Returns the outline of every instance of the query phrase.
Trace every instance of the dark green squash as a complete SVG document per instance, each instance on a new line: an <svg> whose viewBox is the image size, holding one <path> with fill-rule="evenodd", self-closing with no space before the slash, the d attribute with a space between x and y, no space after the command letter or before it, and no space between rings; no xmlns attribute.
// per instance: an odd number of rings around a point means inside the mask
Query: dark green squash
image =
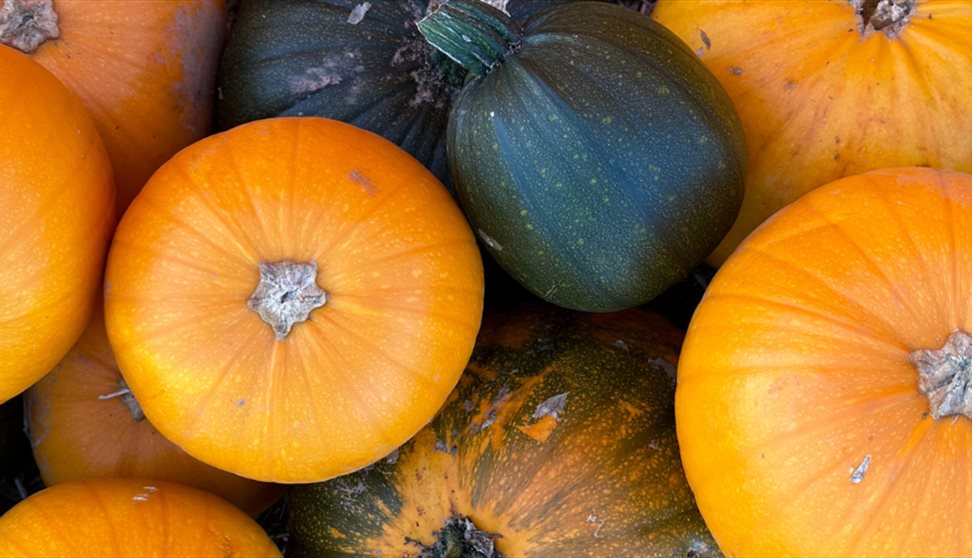
<svg viewBox="0 0 972 558"><path fill-rule="evenodd" d="M611 4L580 2L555 8L533 18L521 29L503 13L477 2L451 0L419 23L419 28L429 41L473 73L454 103L448 130L448 154L454 186L464 210L495 259L532 292L556 304L586 311L611 311L642 304L663 291L701 262L725 235L737 215L743 195L745 148L740 121L726 92L682 41L646 16Z"/></svg>
<svg viewBox="0 0 972 558"><path fill-rule="evenodd" d="M488 315L468 369L438 417L414 439L387 458L359 472L324 483L291 488L289 555L294 557L327 556L465 557L526 556L572 557L697 556L718 555L718 549L703 524L682 472L675 433L673 409L674 373L682 333L657 316L640 309L612 314L582 314L544 305Z"/></svg>
<svg viewBox="0 0 972 558"><path fill-rule="evenodd" d="M414 22L426 15L428 0L371 0L369 9L363 11L364 3L356 0L242 0L222 61L217 109L219 128L226 129L248 121L275 116L322 116L344 121L379 134L407 150L448 185L444 141L451 98L458 91L466 72L427 44L418 33ZM510 0L506 7L515 18L525 18L542 9L572 0Z"/></svg>

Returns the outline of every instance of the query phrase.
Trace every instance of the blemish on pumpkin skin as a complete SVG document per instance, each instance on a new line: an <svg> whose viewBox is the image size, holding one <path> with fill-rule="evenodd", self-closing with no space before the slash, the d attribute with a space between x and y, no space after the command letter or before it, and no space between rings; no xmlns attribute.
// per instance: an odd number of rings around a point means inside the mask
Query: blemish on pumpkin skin
<svg viewBox="0 0 972 558"><path fill-rule="evenodd" d="M369 2L363 2L358 4L353 8L346 21L352 25L356 25L362 21L372 6Z"/></svg>
<svg viewBox="0 0 972 558"><path fill-rule="evenodd" d="M378 192L377 188L368 177L363 174L361 170L355 169L350 172L348 176L351 181L359 185L366 194L370 196L375 196Z"/></svg>
<svg viewBox="0 0 972 558"><path fill-rule="evenodd" d="M852 469L850 480L851 483L858 484L862 482L869 468L872 457L871 454L867 454L861 463L856 468Z"/></svg>

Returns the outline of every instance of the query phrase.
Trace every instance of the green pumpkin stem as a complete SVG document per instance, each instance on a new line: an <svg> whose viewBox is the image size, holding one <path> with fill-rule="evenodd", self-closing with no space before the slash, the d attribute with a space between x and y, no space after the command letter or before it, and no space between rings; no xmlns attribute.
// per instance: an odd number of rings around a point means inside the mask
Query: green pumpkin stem
<svg viewBox="0 0 972 558"><path fill-rule="evenodd" d="M443 4L417 23L419 31L431 45L475 75L483 75L502 62L509 53L518 46L523 32L512 19L501 11L485 3L474 0L451 0Z"/></svg>

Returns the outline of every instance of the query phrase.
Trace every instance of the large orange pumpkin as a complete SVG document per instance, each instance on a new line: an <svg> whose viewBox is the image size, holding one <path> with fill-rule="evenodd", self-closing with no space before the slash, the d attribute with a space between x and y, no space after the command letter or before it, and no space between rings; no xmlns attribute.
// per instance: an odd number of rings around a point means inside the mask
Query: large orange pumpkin
<svg viewBox="0 0 972 558"><path fill-rule="evenodd" d="M972 311L972 176L917 168L878 171L843 179L812 192L774 216L744 242L717 274L692 320L680 358L676 399L676 421L684 468L704 518L723 551L734 556L972 555L972 538L968 537L972 503L968 492L972 478Z"/></svg>
<svg viewBox="0 0 972 558"><path fill-rule="evenodd" d="M174 153L209 132L213 113L217 67L225 32L225 7L222 0L121 1L117 0L0 0L0 43L19 48L47 68L79 96L95 120L111 159L118 190L119 216L153 172Z"/></svg>
<svg viewBox="0 0 972 558"><path fill-rule="evenodd" d="M204 462L247 477L284 483L321 480L355 470L393 451L429 421L455 385L471 353L481 316L483 292L482 262L469 226L441 183L408 154L379 136L340 122L317 118L281 118L254 122L208 138L180 152L155 174L121 221L109 257L105 288L107 331L121 371L149 420L167 437Z"/></svg>
<svg viewBox="0 0 972 558"><path fill-rule="evenodd" d="M17 51L0 45L0 264L0 402L6 401L31 385L58 362L82 332L91 313L114 218L114 194L110 164L94 124L79 100L45 69Z"/></svg>
<svg viewBox="0 0 972 558"><path fill-rule="evenodd" d="M44 482L48 486L61 483L92 478L145 478L176 482L212 492L254 515L264 510L283 493L280 487L245 479L207 465L193 458L161 435L145 417L119 372L104 329L104 321L100 311L96 311L95 316L76 344L53 370L25 393L28 431L34 456Z"/></svg>
<svg viewBox="0 0 972 558"><path fill-rule="evenodd" d="M124 479L105 479L56 485L33 495L0 517L0 556L41 558L157 556L279 558L281 554L269 538L254 521L228 503L208 493L173 483Z"/></svg>
<svg viewBox="0 0 972 558"><path fill-rule="evenodd" d="M773 213L810 190L842 177L884 167L916 165L972 172L972 48L972 2L965 0L840 0L816 1L710 0L659 0L653 16L683 39L696 52L729 93L741 117L749 150L746 191L741 213L729 234L708 260L720 264L748 233Z"/></svg>

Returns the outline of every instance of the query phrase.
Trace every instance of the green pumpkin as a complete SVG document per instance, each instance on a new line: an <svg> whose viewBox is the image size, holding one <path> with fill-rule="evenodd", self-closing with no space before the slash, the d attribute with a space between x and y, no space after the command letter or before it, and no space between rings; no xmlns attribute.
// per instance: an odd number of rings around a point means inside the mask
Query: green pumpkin
<svg viewBox="0 0 972 558"><path fill-rule="evenodd" d="M372 0L367 3L354 0L242 0L222 61L217 109L219 128L226 129L252 120L277 116L321 116L341 120L379 134L405 149L448 184L444 140L451 100L460 88L466 72L427 44L418 33L414 22L427 14L428 0ZM517 19L572 0L509 0L507 10Z"/></svg>
<svg viewBox="0 0 972 558"><path fill-rule="evenodd" d="M430 42L473 74L454 102L448 129L447 151L454 186L464 210L493 257L530 291L555 304L585 311L613 311L645 303L683 277L713 250L734 222L743 197L746 155L742 128L731 101L718 82L679 39L645 15L611 4L579 2L552 9L530 19L522 29L503 13L477 2L451 0L419 23L419 29Z"/></svg>
<svg viewBox="0 0 972 558"><path fill-rule="evenodd" d="M682 472L674 426L674 372L682 333L656 315L640 309L611 314L582 314L544 305L488 314L468 369L438 417L412 440L390 456L361 471L324 483L291 488L288 556L498 557L547 556L717 556L718 550L701 519Z"/></svg>

